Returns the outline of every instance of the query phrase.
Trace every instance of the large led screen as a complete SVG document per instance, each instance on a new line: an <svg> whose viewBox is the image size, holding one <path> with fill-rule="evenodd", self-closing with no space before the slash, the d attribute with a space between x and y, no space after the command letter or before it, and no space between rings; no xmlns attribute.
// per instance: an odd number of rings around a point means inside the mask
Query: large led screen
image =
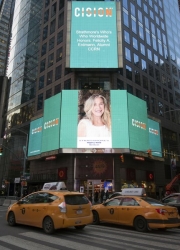
<svg viewBox="0 0 180 250"><path fill-rule="evenodd" d="M152 154L153 156L162 157L162 152L160 130L160 124L158 122L151 119L148 119L149 129L149 139L150 149L152 150Z"/></svg>
<svg viewBox="0 0 180 250"><path fill-rule="evenodd" d="M147 107L146 102L128 93L128 105L127 109L128 109L129 129L129 135L130 149L145 152L149 149L149 139L148 124L147 111Z"/></svg>
<svg viewBox="0 0 180 250"><path fill-rule="evenodd" d="M90 1L72 1L71 29L70 48L70 68L118 68L118 58L117 39L116 16L116 2Z"/></svg>
<svg viewBox="0 0 180 250"><path fill-rule="evenodd" d="M46 100L45 99L44 107L44 111L43 128L42 145L41 152L45 152L53 150L59 149L59 141L60 121L60 115L61 99L61 95L60 93L56 95Z"/></svg>
<svg viewBox="0 0 180 250"><path fill-rule="evenodd" d="M43 118L38 118L40 119L35 120L30 123L29 142L28 149L28 156L33 156L37 155L41 153L42 134L42 132Z"/></svg>

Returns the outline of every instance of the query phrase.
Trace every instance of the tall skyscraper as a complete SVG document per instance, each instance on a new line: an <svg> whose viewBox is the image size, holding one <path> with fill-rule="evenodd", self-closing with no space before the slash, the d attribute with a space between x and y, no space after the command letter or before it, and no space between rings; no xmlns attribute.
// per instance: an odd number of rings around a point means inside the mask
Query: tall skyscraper
<svg viewBox="0 0 180 250"><path fill-rule="evenodd" d="M11 80L7 117L7 129L14 128L23 129L29 132L29 121L43 116L44 108L44 101L65 90L125 90L129 93L145 101L147 105L148 116L156 118L161 123L162 151L165 161L153 160L148 158L141 154L135 159L135 153L124 154L124 164L120 164L119 154L87 154L63 153L63 150L49 152L29 158L30 173L29 186L32 188L46 181L58 180L60 171L67 171L68 178L63 178L71 188L95 183L96 186L101 185L101 181L110 179L113 188L121 189L124 182L129 186L133 180L137 185L146 185L150 193L153 185L153 193L167 182L175 173L170 166L171 158L176 159L176 171L180 169L179 160L180 110L180 92L179 88L180 82L180 50L178 44L180 37L179 21L180 17L178 0L133 0L111 1L70 1L56 0L36 1L16 0L12 34L12 40L10 57L7 75ZM99 23L92 21L91 26L87 26L87 30L80 30L83 25L79 23L80 28L77 28L73 15L74 6L76 6L75 15L81 17L83 23L83 17L101 17L105 14L102 2L106 2L106 15L111 16L110 5L115 1L116 22L112 29L107 30L105 25L103 32L117 32L117 42L118 46L117 53L115 53L115 46L110 47L112 52L106 55L107 49L100 57L108 60L105 66L99 57L90 58L77 52L80 47L88 47L91 40L88 32L97 32ZM79 177L76 172L83 166L89 168L88 158L94 167L103 158L110 163L108 168L113 168L113 177L109 179L108 175L102 178L100 174L90 179L87 175ZM47 156L55 156L55 160L47 161ZM113 59L118 52L117 67ZM79 46L75 35L82 33L79 37ZM73 28L77 30L76 34L72 33ZM154 177L149 179L149 174Z"/></svg>

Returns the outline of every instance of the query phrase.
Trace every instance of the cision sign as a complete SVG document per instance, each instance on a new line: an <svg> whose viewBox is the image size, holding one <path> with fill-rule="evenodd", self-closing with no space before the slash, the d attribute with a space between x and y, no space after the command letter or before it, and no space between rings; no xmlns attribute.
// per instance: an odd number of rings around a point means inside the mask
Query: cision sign
<svg viewBox="0 0 180 250"><path fill-rule="evenodd" d="M72 1L71 27L70 52L70 68L118 68L118 60L117 37L116 12L116 2L90 1Z"/></svg>

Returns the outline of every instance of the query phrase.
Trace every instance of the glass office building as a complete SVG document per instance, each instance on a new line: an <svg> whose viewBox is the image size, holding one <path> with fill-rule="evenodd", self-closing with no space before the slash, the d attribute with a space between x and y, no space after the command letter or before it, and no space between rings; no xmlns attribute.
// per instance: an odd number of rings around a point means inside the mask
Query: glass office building
<svg viewBox="0 0 180 250"><path fill-rule="evenodd" d="M164 161L150 160L145 157L146 161L135 160L131 154L124 156L124 162L122 166L118 154L112 154L107 161L111 160L114 171L113 184L116 190L120 189L126 181L129 185L133 179L140 185L145 182L150 183L148 179L148 173L152 172L155 189L162 188L165 184L180 168L179 158L180 152L179 146L180 134L180 51L178 44L180 37L179 21L180 17L178 0L132 0L110 1L95 1L99 7L102 2L116 2L117 16L116 24L119 48L119 63L117 68L70 67L70 61L71 53L69 45L72 6L76 1L51 0L41 1L20 1L16 1L12 35L12 39L10 59L7 76L11 78L11 86L7 117L7 128L28 128L30 120L43 116L44 104L45 100L59 93L63 90L88 90L123 90L147 102L148 115L161 122L162 150ZM56 153L56 160L47 161L45 157L55 152L48 152L46 156L29 158L30 174L29 185L34 186L45 182L59 179L57 172L59 168L65 168L69 177L65 180L72 190L74 186L74 182L78 182L80 186L87 185L89 179L74 180L74 170L81 162L86 166L87 155L83 155ZM176 171L172 171L170 164L172 158L176 160ZM79 1L89 5L92 1Z"/></svg>

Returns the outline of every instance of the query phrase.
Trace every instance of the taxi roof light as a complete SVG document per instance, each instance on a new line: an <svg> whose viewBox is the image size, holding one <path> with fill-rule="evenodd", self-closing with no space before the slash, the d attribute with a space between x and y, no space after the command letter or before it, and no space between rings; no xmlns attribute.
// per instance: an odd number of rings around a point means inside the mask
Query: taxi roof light
<svg viewBox="0 0 180 250"><path fill-rule="evenodd" d="M57 206L59 207L61 212L64 213L66 213L66 203L64 202L61 203Z"/></svg>
<svg viewBox="0 0 180 250"><path fill-rule="evenodd" d="M156 209L157 212L162 215L166 215L165 214L167 211L164 209Z"/></svg>

